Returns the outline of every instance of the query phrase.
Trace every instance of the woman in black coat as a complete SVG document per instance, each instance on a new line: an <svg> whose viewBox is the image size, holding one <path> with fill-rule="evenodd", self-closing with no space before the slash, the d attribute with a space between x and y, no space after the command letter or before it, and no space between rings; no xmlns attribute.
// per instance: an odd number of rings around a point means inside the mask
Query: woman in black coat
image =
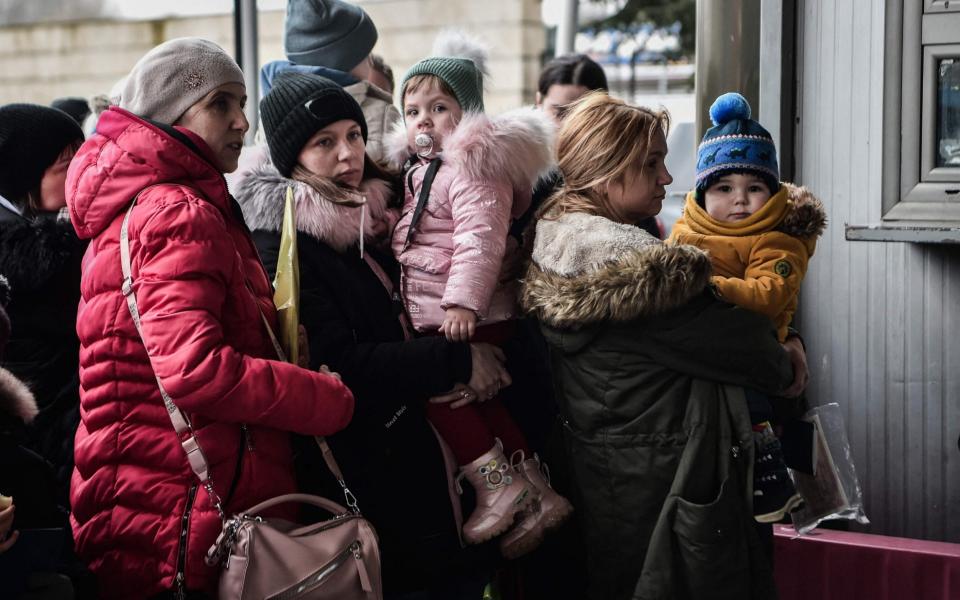
<svg viewBox="0 0 960 600"><path fill-rule="evenodd" d="M351 425L328 440L364 515L375 525L381 540L384 590L388 598L413 593L429 598L478 598L489 573L489 547L462 548L459 538L459 501L449 478L454 463L447 464L440 443L425 417L424 405L428 398L441 401L470 400L466 395L494 390L503 369L502 356L490 345L446 342L442 337L411 339L405 327L403 310L393 286L399 272L387 249L375 247L377 237L385 238L393 221L387 208L396 183L364 155L366 124L359 105L336 84L319 76L294 74L282 77L260 106L272 160L252 170L239 184L237 197L266 267L276 275L285 192L292 186L296 199L300 285L300 322L307 329L311 369L325 365L341 375L356 397L356 410ZM303 491L337 497L340 493L312 440L301 440L297 462Z"/></svg>
<svg viewBox="0 0 960 600"><path fill-rule="evenodd" d="M79 344L76 333L76 315L80 292L80 264L85 246L77 237L69 221L60 215L65 203L64 183L69 163L84 138L81 129L66 113L52 108L26 104L13 104L0 107L0 270L9 280L12 291L7 309L12 325L12 331L2 365L30 387L40 411L29 430L28 444L54 465L57 474L59 498L66 505L73 462L73 440L78 421L78 364Z"/></svg>

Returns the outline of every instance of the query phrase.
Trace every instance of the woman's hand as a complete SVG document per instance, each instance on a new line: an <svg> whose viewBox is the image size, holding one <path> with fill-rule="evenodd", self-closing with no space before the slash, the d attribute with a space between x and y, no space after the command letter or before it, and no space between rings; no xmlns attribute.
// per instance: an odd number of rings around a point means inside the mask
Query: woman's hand
<svg viewBox="0 0 960 600"><path fill-rule="evenodd" d="M464 384L458 383L451 392L430 398L429 402L435 404L450 404L449 409L456 409L471 403L477 400L477 394L470 388Z"/></svg>
<svg viewBox="0 0 960 600"><path fill-rule="evenodd" d="M309 368L310 360L308 338L306 328L302 325L298 325L298 365L302 368Z"/></svg>
<svg viewBox="0 0 960 600"><path fill-rule="evenodd" d="M500 348L486 343L470 343L472 366L472 372L468 387L476 392L478 400L482 402L495 397L500 390L510 385L512 380L504 365L506 357Z"/></svg>
<svg viewBox="0 0 960 600"><path fill-rule="evenodd" d="M790 357L794 372L794 382L783 393L784 397L793 398L798 397L805 389L808 383L809 373L805 351L799 337L793 336L787 339L782 345L784 349Z"/></svg>
<svg viewBox="0 0 960 600"><path fill-rule="evenodd" d="M15 506L12 504L0 511L0 554L5 552L14 545L19 535L19 531L11 531L14 518Z"/></svg>
<svg viewBox="0 0 960 600"><path fill-rule="evenodd" d="M327 365L321 365L319 368L319 372L326 375L330 376L342 382L342 376L337 372L331 371Z"/></svg>
<svg viewBox="0 0 960 600"><path fill-rule="evenodd" d="M439 331L443 332L448 341L463 342L469 342L475 334L477 318L476 314L471 310L458 307L452 307L445 310L445 318Z"/></svg>

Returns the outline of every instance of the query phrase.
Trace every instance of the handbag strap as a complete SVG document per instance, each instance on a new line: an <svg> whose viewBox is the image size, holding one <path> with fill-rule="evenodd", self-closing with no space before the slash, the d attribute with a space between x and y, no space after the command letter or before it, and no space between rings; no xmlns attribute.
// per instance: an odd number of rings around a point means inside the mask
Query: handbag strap
<svg viewBox="0 0 960 600"><path fill-rule="evenodd" d="M213 487L208 464L189 419L175 404L155 373L155 378L166 409L192 470L208 493L221 518L224 516L222 502ZM120 254L123 279L121 291L125 299L135 327L146 350L146 344L143 333L140 315L133 288L129 239L129 225L130 217L140 195L147 187L143 189L133 199L124 217L120 231Z"/></svg>
<svg viewBox="0 0 960 600"><path fill-rule="evenodd" d="M343 490L347 505L357 514L359 514L359 510L356 499L346 484L345 479L328 443L323 436L313 436L320 449L325 463ZM287 362L282 346L276 336L248 281L247 286L252 295L260 313L261 319L267 332L278 358L283 362Z"/></svg>
<svg viewBox="0 0 960 600"><path fill-rule="evenodd" d="M368 255L364 255L363 259L374 274L386 290L393 301L400 304L400 308L398 314L398 318L405 341L413 339L411 331L412 327L402 306L402 301L393 283L390 278L377 261Z"/></svg>

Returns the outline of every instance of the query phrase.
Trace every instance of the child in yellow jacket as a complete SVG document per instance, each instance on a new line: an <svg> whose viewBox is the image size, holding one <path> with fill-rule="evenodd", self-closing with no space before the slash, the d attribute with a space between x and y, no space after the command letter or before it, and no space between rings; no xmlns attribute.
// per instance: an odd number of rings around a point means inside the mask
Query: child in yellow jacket
<svg viewBox="0 0 960 600"><path fill-rule="evenodd" d="M711 107L710 114L714 127L707 131L698 150L696 189L687 195L683 215L673 228L670 239L674 243L693 245L708 251L714 270L713 282L719 295L730 302L768 316L776 327L779 341L785 341L790 323L797 308L800 286L826 221L822 205L807 189L780 182L775 146L769 133L758 123L750 119L750 106L740 94L728 93L719 97ZM748 390L747 397L758 445L754 487L754 517L761 522L777 522L800 501L786 471L781 448L769 424L773 409L766 397Z"/></svg>

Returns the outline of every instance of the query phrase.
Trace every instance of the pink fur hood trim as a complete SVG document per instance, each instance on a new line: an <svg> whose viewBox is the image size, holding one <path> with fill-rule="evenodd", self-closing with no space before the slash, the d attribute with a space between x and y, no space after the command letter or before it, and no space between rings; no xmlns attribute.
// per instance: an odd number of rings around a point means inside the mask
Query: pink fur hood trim
<svg viewBox="0 0 960 600"><path fill-rule="evenodd" d="M282 177L270 161L253 168L238 187L236 198L242 209L246 223L251 230L280 231L283 219L285 194L288 186L294 186L298 230L322 241L338 252L345 250L359 241L362 207L337 203L346 200L367 204L364 222L365 241L374 242L378 223L385 224L388 232L397 219L396 211L387 207L393 193L388 182L378 179L369 179L362 182L358 193L338 186L331 182L328 187L318 191L306 183Z"/></svg>
<svg viewBox="0 0 960 600"><path fill-rule="evenodd" d="M508 179L515 189L531 189L539 175L553 166L553 145L555 126L543 112L532 108L523 108L510 111L495 117L489 117L483 113L466 113L453 133L444 140L443 160L469 179L483 181ZM398 122L386 138L388 158L393 166L400 168L414 152L407 144L406 132L403 122Z"/></svg>

